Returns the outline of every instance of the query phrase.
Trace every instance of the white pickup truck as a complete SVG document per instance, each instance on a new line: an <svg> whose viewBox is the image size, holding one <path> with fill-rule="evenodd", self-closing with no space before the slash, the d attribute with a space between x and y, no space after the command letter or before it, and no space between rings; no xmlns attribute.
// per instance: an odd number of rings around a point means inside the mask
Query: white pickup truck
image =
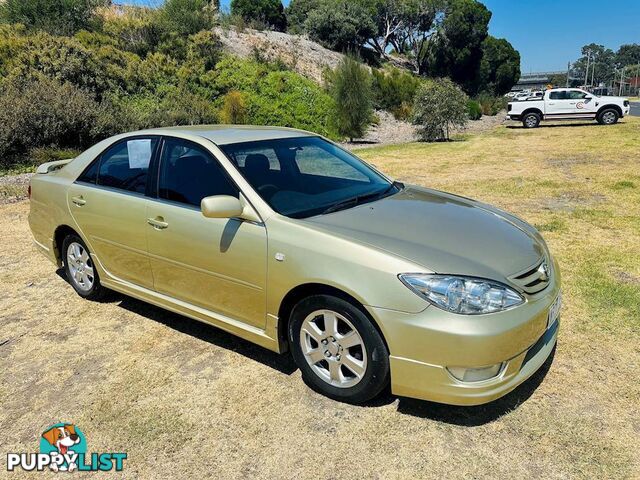
<svg viewBox="0 0 640 480"><path fill-rule="evenodd" d="M600 124L607 125L615 124L619 119L629 114L630 108L629 100L622 97L614 97L606 96L600 97L580 89L570 88L556 88L545 91L542 98L532 98L522 101L508 102L508 119L522 122L525 128L537 128L542 120L569 120L582 119L597 120Z"/></svg>

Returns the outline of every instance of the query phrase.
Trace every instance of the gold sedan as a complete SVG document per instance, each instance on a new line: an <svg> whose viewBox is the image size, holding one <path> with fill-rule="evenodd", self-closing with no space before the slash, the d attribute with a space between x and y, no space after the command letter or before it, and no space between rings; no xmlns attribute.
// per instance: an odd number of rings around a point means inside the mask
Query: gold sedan
<svg viewBox="0 0 640 480"><path fill-rule="evenodd" d="M56 265L64 267L71 286L84 298L96 299L109 288L215 326L277 352L290 352L309 386L332 398L357 404L373 398L389 384L394 394L453 404L483 404L506 394L534 373L546 360L556 344L560 303L560 273L540 233L524 221L488 205L454 195L392 181L361 160L320 136L298 130L266 127L204 126L147 130L116 136L102 141L74 159L41 164L31 182L30 224L37 247Z"/></svg>

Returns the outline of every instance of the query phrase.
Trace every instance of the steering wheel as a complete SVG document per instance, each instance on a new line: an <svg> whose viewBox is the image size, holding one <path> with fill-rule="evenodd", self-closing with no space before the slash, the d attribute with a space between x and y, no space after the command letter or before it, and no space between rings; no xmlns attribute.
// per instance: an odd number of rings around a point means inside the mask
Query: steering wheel
<svg viewBox="0 0 640 480"><path fill-rule="evenodd" d="M273 195L279 191L279 189L276 185L272 184L266 184L259 186L257 189L262 195L268 198L269 198Z"/></svg>

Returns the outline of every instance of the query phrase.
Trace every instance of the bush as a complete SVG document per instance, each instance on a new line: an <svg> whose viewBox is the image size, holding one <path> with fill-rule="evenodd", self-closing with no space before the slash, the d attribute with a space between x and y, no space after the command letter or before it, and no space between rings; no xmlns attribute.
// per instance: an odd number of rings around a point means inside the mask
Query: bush
<svg viewBox="0 0 640 480"><path fill-rule="evenodd" d="M214 25L217 13L217 7L215 3L208 0L166 0L164 4L160 9L158 13L158 18L159 26L164 34L173 34L175 38L185 37L203 30L209 29Z"/></svg>
<svg viewBox="0 0 640 480"><path fill-rule="evenodd" d="M338 133L352 140L357 137L362 137L371 121L372 116L371 93L371 82L369 73L366 68L353 58L346 55L329 78L329 88L332 93L335 105L335 120Z"/></svg>
<svg viewBox="0 0 640 480"><path fill-rule="evenodd" d="M159 15L158 11L146 8L128 6L123 8L122 13L113 13L110 11L103 13L103 24L102 28L105 34L116 41L119 46L123 49L134 53L138 55L143 56L153 51L160 42L162 34L162 29L159 23Z"/></svg>
<svg viewBox="0 0 640 480"><path fill-rule="evenodd" d="M498 97L485 93L480 95L476 98L481 107L483 115L491 116L495 116L502 110L506 108L507 100L503 97Z"/></svg>
<svg viewBox="0 0 640 480"><path fill-rule="evenodd" d="M281 0L231 0L231 13L235 16L240 17L253 26L259 28L271 28L280 31L285 31L287 26L287 21Z"/></svg>
<svg viewBox="0 0 640 480"><path fill-rule="evenodd" d="M409 119L411 112L411 105L417 89L421 82L420 78L408 72L394 67L383 69L375 69L372 73L372 94L374 106L379 109L383 109L391 112L397 119L404 120Z"/></svg>
<svg viewBox="0 0 640 480"><path fill-rule="evenodd" d="M30 28L41 29L53 34L70 35L81 29L89 28L95 18L94 14L97 7L108 4L106 0L5 0L0 6L0 19L6 23L23 24Z"/></svg>
<svg viewBox="0 0 640 480"><path fill-rule="evenodd" d="M233 90L225 95L222 109L220 113L221 119L224 123L231 124L242 124L246 123L247 115L247 109L245 100L243 95L240 91Z"/></svg>
<svg viewBox="0 0 640 480"><path fill-rule="evenodd" d="M414 124L418 125L421 138L425 141L448 140L452 126L463 127L467 120L467 106L468 96L453 82L447 78L427 79L417 90L414 102L412 120Z"/></svg>
<svg viewBox="0 0 640 480"><path fill-rule="evenodd" d="M88 94L69 83L62 83L56 80L43 77L38 79L28 80L17 79L3 84L3 89L0 95L0 157L6 161L16 157L35 147L46 147L50 146L80 148L87 147L97 139L113 134L112 124L106 120L110 114Z"/></svg>
<svg viewBox="0 0 640 480"><path fill-rule="evenodd" d="M481 106L477 101L473 100L469 100L467 103L468 116L470 120L479 120L482 116L482 110Z"/></svg>

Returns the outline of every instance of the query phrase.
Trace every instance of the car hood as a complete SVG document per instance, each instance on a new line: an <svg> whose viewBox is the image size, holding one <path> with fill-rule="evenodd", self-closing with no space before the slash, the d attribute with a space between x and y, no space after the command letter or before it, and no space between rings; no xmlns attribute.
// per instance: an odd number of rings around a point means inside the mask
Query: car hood
<svg viewBox="0 0 640 480"><path fill-rule="evenodd" d="M519 219L497 209L462 197L417 187L406 187L397 194L349 209L310 218L304 221L315 228L336 234L388 252L422 266L434 273L457 274L502 280L535 264L545 252L544 242L534 228Z"/></svg>

